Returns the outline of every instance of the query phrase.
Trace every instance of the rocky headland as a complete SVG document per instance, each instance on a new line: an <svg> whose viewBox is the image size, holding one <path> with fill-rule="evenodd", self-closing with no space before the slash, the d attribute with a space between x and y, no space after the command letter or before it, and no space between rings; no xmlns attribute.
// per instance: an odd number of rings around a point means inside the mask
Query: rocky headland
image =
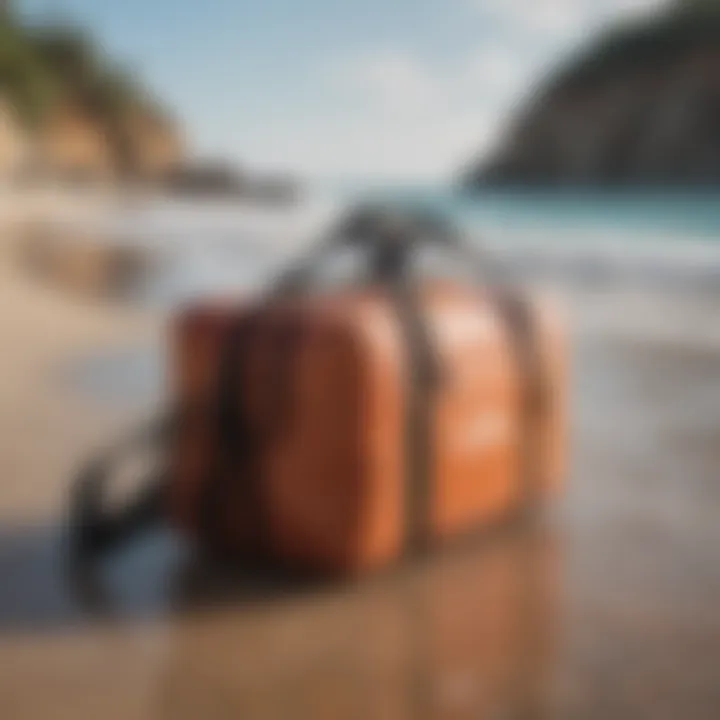
<svg viewBox="0 0 720 720"><path fill-rule="evenodd" d="M462 179L466 187L503 186L531 187L536 186L608 187L627 186L717 186L720 182L720 3L715 0L684 1L642 21L610 29L577 54L537 90L510 125L510 130L498 149L491 157L472 164Z"/></svg>

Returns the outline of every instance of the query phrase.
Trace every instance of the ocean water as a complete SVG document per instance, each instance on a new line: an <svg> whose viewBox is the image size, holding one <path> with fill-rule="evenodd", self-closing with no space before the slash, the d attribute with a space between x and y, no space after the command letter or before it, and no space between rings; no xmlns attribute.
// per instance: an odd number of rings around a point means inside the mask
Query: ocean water
<svg viewBox="0 0 720 720"><path fill-rule="evenodd" d="M57 241L82 248L87 241L126 248L143 258L139 271L121 291L122 301L171 313L184 304L211 296L258 291L282 269L326 233L349 208L359 202L376 201L428 208L447 214L463 228L470 242L475 243L522 282L534 283L541 291L553 295L573 338L621 338L633 344L650 341L674 348L704 348L720 355L720 216L720 194L665 193L603 194L482 193L472 198L435 188L376 187L315 189L298 206L276 209L219 200L196 202L141 197L83 213L65 213L45 221Z"/></svg>
<svg viewBox="0 0 720 720"><path fill-rule="evenodd" d="M225 201L186 201L151 198L135 198L88 217L65 217L54 225L72 243L79 233L78 225L96 241L137 246L157 260L155 266L160 269L145 286L144 295L175 302L237 287L258 287L280 267L329 231L348 208L365 201L431 209L448 217L463 229L469 241L483 248L510 269L526 275L558 277L587 284L628 282L720 291L720 191L608 192L486 191L472 195L435 186L366 185L358 186L311 186L301 204L279 209Z"/></svg>
<svg viewBox="0 0 720 720"><path fill-rule="evenodd" d="M720 189L696 191L589 191L488 190L472 193L437 185L366 184L350 185L310 184L302 201L296 205L284 208L263 207L233 200L185 200L136 197L116 207L115 212L96 217L114 232L131 236L150 236L164 234L170 239L202 232L228 236L243 231L247 234L289 232L292 236L322 229L322 222L360 203L372 202L430 209L447 216L470 232L500 233L532 235L538 232L551 232L559 238L581 242L606 237L619 236L637 241L670 240L675 242L720 240Z"/></svg>
<svg viewBox="0 0 720 720"><path fill-rule="evenodd" d="M472 226L493 230L508 229L531 232L539 228L561 232L582 230L603 231L609 233L634 233L638 240L663 237L706 239L720 239L720 190L635 191L505 190L486 190L474 193L432 187L388 188L366 191L365 196L371 199L387 197L401 203L434 208Z"/></svg>

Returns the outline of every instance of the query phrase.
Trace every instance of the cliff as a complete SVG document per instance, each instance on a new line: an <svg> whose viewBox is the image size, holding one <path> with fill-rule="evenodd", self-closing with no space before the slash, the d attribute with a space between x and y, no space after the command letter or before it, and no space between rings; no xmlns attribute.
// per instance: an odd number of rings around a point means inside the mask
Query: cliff
<svg viewBox="0 0 720 720"><path fill-rule="evenodd" d="M184 160L183 138L177 123L135 76L125 72L103 53L88 35L70 26L27 27L18 21L9 8L0 8L0 174L7 176L57 177L63 179L144 181L162 177L175 170Z"/></svg>
<svg viewBox="0 0 720 720"><path fill-rule="evenodd" d="M628 26L609 31L569 63L539 90L515 119L499 150L489 161L477 163L465 174L464 183L472 188L485 185L550 186L600 186L637 185L691 186L720 184L720 2L696 0L679 4L662 14Z"/></svg>

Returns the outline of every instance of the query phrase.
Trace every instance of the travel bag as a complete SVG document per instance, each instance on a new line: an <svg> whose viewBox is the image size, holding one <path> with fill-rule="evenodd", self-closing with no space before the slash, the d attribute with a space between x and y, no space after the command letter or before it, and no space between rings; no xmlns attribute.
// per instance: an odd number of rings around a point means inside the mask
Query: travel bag
<svg viewBox="0 0 720 720"><path fill-rule="evenodd" d="M488 273L487 261L446 222L428 213L364 207L354 213L304 261L284 275L262 298L202 302L178 312L171 339L173 410L159 428L165 461L161 474L130 504L116 512L104 508L104 497L114 457L99 458L79 479L73 497L73 527L77 556L85 559L108 551L162 516L197 544L246 563L280 566L301 572L336 576L365 572L532 509L561 483L566 448L566 353L562 326L553 307ZM469 278L441 278L419 272L418 258L427 246L455 258ZM331 282L321 276L333 256L348 250L361 256L366 274L357 282Z"/></svg>

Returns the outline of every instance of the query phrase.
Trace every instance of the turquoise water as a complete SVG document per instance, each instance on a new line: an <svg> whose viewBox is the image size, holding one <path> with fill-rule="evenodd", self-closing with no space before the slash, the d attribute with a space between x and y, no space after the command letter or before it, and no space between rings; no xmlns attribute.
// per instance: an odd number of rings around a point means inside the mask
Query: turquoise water
<svg viewBox="0 0 720 720"><path fill-rule="evenodd" d="M153 200L128 207L109 217L98 235L139 244L157 254L159 271L148 284L149 295L179 299L220 292L227 288L259 286L285 262L336 224L337 216L359 202L372 201L433 209L447 215L468 231L468 238L510 266L530 273L557 272L569 277L637 278L666 285L671 281L693 288L702 286L720 290L720 192L582 192L486 191L472 195L440 187L366 185L359 187L308 187L307 201L294 208L262 208L232 201Z"/></svg>
<svg viewBox="0 0 720 720"><path fill-rule="evenodd" d="M639 239L659 235L685 239L720 240L720 189L712 191L616 191L612 192L576 191L534 191L530 190L496 191L487 190L473 194L434 187L403 188L387 186L346 193L345 200L356 198L396 202L411 206L429 207L449 214L461 222L480 228L526 231L549 229L567 230L578 229L603 230L633 234Z"/></svg>

